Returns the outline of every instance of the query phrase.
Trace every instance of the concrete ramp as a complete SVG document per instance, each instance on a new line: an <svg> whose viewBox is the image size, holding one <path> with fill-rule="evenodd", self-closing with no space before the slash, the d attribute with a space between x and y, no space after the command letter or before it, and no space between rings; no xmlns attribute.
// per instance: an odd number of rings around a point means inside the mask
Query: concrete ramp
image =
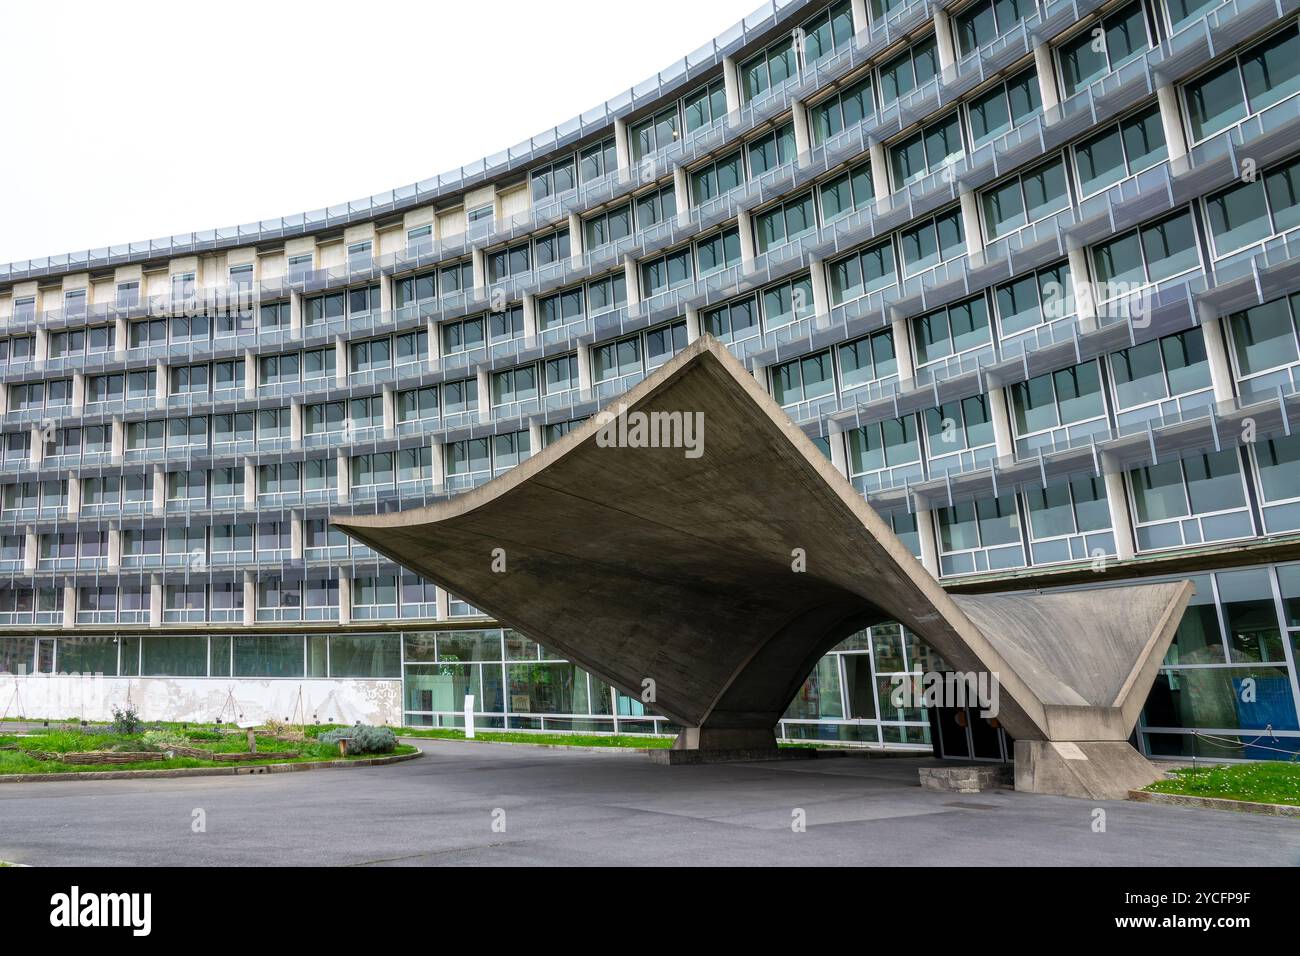
<svg viewBox="0 0 1300 956"><path fill-rule="evenodd" d="M878 516L724 346L707 336L693 343L601 414L490 483L430 507L337 522L349 534L563 655L682 725L679 748L761 751L775 747L774 726L819 658L839 641L863 627L893 619L917 633L958 671L990 673L999 684L1000 722L1016 740L1126 741L1192 589L1188 582L1049 595L950 598Z"/></svg>

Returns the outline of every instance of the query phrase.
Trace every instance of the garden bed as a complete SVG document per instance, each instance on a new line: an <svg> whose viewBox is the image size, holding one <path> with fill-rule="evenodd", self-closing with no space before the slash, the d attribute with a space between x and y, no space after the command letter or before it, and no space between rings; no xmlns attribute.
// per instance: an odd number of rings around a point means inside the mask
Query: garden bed
<svg viewBox="0 0 1300 956"><path fill-rule="evenodd" d="M1182 767L1169 771L1168 777L1130 795L1133 799L1173 803L1186 806L1198 804L1221 809L1234 809L1266 813L1271 812L1267 807L1291 808L1284 816L1300 812L1300 761L1262 761L1246 763L1201 767Z"/></svg>

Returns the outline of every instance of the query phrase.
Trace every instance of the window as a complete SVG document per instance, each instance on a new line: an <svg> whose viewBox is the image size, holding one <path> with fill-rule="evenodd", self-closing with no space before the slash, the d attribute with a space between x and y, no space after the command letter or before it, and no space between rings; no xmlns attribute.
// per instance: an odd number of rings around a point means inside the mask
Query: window
<svg viewBox="0 0 1300 956"><path fill-rule="evenodd" d="M392 341L388 336L352 343L350 347L350 372L354 374L392 367Z"/></svg>
<svg viewBox="0 0 1300 956"><path fill-rule="evenodd" d="M980 0L954 16L955 36L961 57L968 55L1007 31L1033 13L1035 8L1034 0Z"/></svg>
<svg viewBox="0 0 1300 956"><path fill-rule="evenodd" d="M533 172L531 178L533 201L539 201L562 193L577 187L574 156L568 156Z"/></svg>
<svg viewBox="0 0 1300 956"><path fill-rule="evenodd" d="M579 170L581 182L588 183L614 171L617 169L617 150L615 140L611 137L602 142L582 150L579 157Z"/></svg>
<svg viewBox="0 0 1300 956"><path fill-rule="evenodd" d="M921 450L916 418L910 415L902 418L873 422L848 431L848 467L855 484L862 490L875 490L882 487L881 471L900 469L899 474L911 478L920 477Z"/></svg>
<svg viewBox="0 0 1300 956"><path fill-rule="evenodd" d="M781 327L800 320L812 317L815 313L815 305L810 277L804 276L767 287L761 293L764 327L769 330Z"/></svg>
<svg viewBox="0 0 1300 956"><path fill-rule="evenodd" d="M1127 348L1111 354L1109 360L1117 409L1123 410L1158 402L1173 396L1211 389L1211 382L1203 335L1200 329L1193 329Z"/></svg>
<svg viewBox="0 0 1300 956"><path fill-rule="evenodd" d="M498 312L489 313L489 333L490 341L495 342L519 338L523 336L523 312L521 304L514 304Z"/></svg>
<svg viewBox="0 0 1300 956"><path fill-rule="evenodd" d="M532 364L493 373L491 380L492 403L494 407L535 400L538 396L537 367Z"/></svg>
<svg viewBox="0 0 1300 956"><path fill-rule="evenodd" d="M738 150L727 156L691 171L691 191L693 204L699 205L738 187L745 180L742 152Z"/></svg>
<svg viewBox="0 0 1300 956"><path fill-rule="evenodd" d="M811 106L811 129L815 144L820 144L845 130L853 127L864 119L873 115L875 110L872 79L869 74L851 86Z"/></svg>
<svg viewBox="0 0 1300 956"><path fill-rule="evenodd" d="M1300 88L1300 28L1294 23L1186 84L1184 94L1192 140L1199 141L1233 125L1296 93Z"/></svg>
<svg viewBox="0 0 1300 956"><path fill-rule="evenodd" d="M651 370L661 365L687 345L686 325L684 320L645 332L646 368Z"/></svg>
<svg viewBox="0 0 1300 956"><path fill-rule="evenodd" d="M795 240L814 231L817 227L816 214L812 193L810 192L760 212L754 218L754 225L757 249L760 254Z"/></svg>
<svg viewBox="0 0 1300 956"><path fill-rule="evenodd" d="M855 31L850 0L842 0L802 26L803 40L803 53L805 65L814 63L845 47L853 38Z"/></svg>
<svg viewBox="0 0 1300 956"><path fill-rule="evenodd" d="M1164 4L1171 32L1176 32L1209 9L1219 4L1220 0L1165 0Z"/></svg>
<svg viewBox="0 0 1300 956"><path fill-rule="evenodd" d="M966 248L960 209L954 209L925 220L899 234L905 274L909 276L966 253Z"/></svg>
<svg viewBox="0 0 1300 956"><path fill-rule="evenodd" d="M685 119L685 127L688 134L707 126L726 116L727 106L725 84L721 77L706 85L699 88L686 96L683 101L683 112Z"/></svg>
<svg viewBox="0 0 1300 956"><path fill-rule="evenodd" d="M407 251L409 255L424 255L433 252L433 224L425 224L408 230L406 235Z"/></svg>
<svg viewBox="0 0 1300 956"><path fill-rule="evenodd" d="M1247 507L1238 454L1234 448L1221 451L1140 467L1127 473L1137 522L1136 533L1139 550L1149 550L1249 536L1254 532Z"/></svg>
<svg viewBox="0 0 1300 956"><path fill-rule="evenodd" d="M991 342L990 327L986 300L983 295L915 317L912 322L917 364L922 365L978 348Z"/></svg>
<svg viewBox="0 0 1300 956"><path fill-rule="evenodd" d="M537 300L537 310L539 329L544 330L559 327L582 320L585 316L583 287L578 286Z"/></svg>
<svg viewBox="0 0 1300 956"><path fill-rule="evenodd" d="M941 574L946 576L997 570L1024 565L1024 557L1020 536L1020 522L1014 496L957 504L937 511Z"/></svg>
<svg viewBox="0 0 1300 956"><path fill-rule="evenodd" d="M396 452L397 472L397 479L399 483L416 483L427 482L432 479L432 451L429 446L415 448L403 449Z"/></svg>
<svg viewBox="0 0 1300 956"><path fill-rule="evenodd" d="M603 382L643 371L641 357L641 341L639 336L631 336L617 341L593 347L591 351L593 378L595 382Z"/></svg>
<svg viewBox="0 0 1300 956"><path fill-rule="evenodd" d="M489 439L481 438L451 442L446 445L446 473L453 487L464 484L472 476L485 476L491 474L491 455Z"/></svg>
<svg viewBox="0 0 1300 956"><path fill-rule="evenodd" d="M1289 392L1293 389L1290 370L1300 363L1300 338L1295 317L1300 307L1300 294L1274 300L1231 315L1227 319L1238 386L1244 400L1276 394L1278 386Z"/></svg>
<svg viewBox="0 0 1300 956"><path fill-rule="evenodd" d="M562 393L580 387L578 360L575 352L570 354L546 360L544 367L544 386L546 394L550 395Z"/></svg>
<svg viewBox="0 0 1300 956"><path fill-rule="evenodd" d="M776 130L749 142L747 146L750 176L756 178L771 170L790 162L796 156L796 146L793 125L790 121Z"/></svg>
<svg viewBox="0 0 1300 956"><path fill-rule="evenodd" d="M477 411L478 405L477 378L468 379L445 383L442 387L443 415L458 414Z"/></svg>
<svg viewBox="0 0 1300 956"><path fill-rule="evenodd" d="M626 303L626 274L623 269L587 284L586 290L589 313L594 316L623 307Z"/></svg>
<svg viewBox="0 0 1300 956"><path fill-rule="evenodd" d="M834 394L835 387L831 352L829 350L776 365L771 370L772 393L782 408Z"/></svg>
<svg viewBox="0 0 1300 956"><path fill-rule="evenodd" d="M837 346L837 354L840 373L840 384L843 391L897 374L897 361L895 353L892 329L886 329Z"/></svg>
<svg viewBox="0 0 1300 956"><path fill-rule="evenodd" d="M571 255L569 231L567 227L539 237L534 240L534 263L538 267L569 259Z"/></svg>
<svg viewBox="0 0 1300 956"><path fill-rule="evenodd" d="M467 260L460 263L443 267L439 271L439 280L442 296L447 296L452 294L466 291L474 287L473 266L472 261Z"/></svg>
<svg viewBox="0 0 1300 956"><path fill-rule="evenodd" d="M1048 564L1116 553L1110 511L1103 477L1088 476L1050 484L1045 487L1027 489L1024 493L1029 529L1031 557L1034 564Z"/></svg>
<svg viewBox="0 0 1300 956"><path fill-rule="evenodd" d="M395 335L394 340L394 365L399 366L422 362L428 352L428 345L429 339L427 329Z"/></svg>
<svg viewBox="0 0 1300 956"><path fill-rule="evenodd" d="M337 353L335 346L328 346L322 349L311 350L303 353L302 376L305 381L309 381L323 378L333 377L336 369Z"/></svg>
<svg viewBox="0 0 1300 956"><path fill-rule="evenodd" d="M760 334L757 299L752 295L722 306L706 310L701 315L701 324L704 331L724 342L741 341Z"/></svg>
<svg viewBox="0 0 1300 956"><path fill-rule="evenodd" d="M82 289L65 291L63 300L64 310L64 315L68 317L85 317L87 308L87 289Z"/></svg>
<svg viewBox="0 0 1300 956"><path fill-rule="evenodd" d="M484 321L482 316L443 323L441 327L442 345L442 354L450 355L485 347L484 328Z"/></svg>
<svg viewBox="0 0 1300 956"><path fill-rule="evenodd" d="M935 38L931 36L905 50L882 65L879 71L882 106L887 106L896 100L933 79L938 71L937 47Z"/></svg>
<svg viewBox="0 0 1300 956"><path fill-rule="evenodd" d="M1158 108L1153 107L1110 127L1075 146L1076 162L1081 192L1085 195L1098 191L1165 159L1167 152Z"/></svg>
<svg viewBox="0 0 1300 956"><path fill-rule="evenodd" d="M732 227L696 243L697 274L701 277L717 272L737 264L741 261L741 246L738 228Z"/></svg>
<svg viewBox="0 0 1300 956"><path fill-rule="evenodd" d="M641 263L641 292L647 298L664 293L693 281L692 251L690 246L684 247Z"/></svg>
<svg viewBox="0 0 1300 956"><path fill-rule="evenodd" d="M1057 157L997 185L981 194L981 204L984 217L984 227L990 240L995 240L1025 225L1034 223L1066 208L1071 204L1063 158Z"/></svg>
<svg viewBox="0 0 1300 956"><path fill-rule="evenodd" d="M674 144L679 137L679 121L677 104L674 104L661 112L630 127L628 132L634 162Z"/></svg>
<svg viewBox="0 0 1300 956"><path fill-rule="evenodd" d="M526 241L516 245L491 251L487 255L489 281L494 282L513 276L521 275L531 270L531 244Z"/></svg>
<svg viewBox="0 0 1300 956"><path fill-rule="evenodd" d="M128 309L136 307L140 301L140 283L136 281L117 283L116 290L116 306L120 309Z"/></svg>
<svg viewBox="0 0 1300 956"><path fill-rule="evenodd" d="M755 99L773 88L778 87L791 77L797 75L798 67L791 37L787 36L757 55L744 62L740 69L743 92L747 101Z"/></svg>
<svg viewBox="0 0 1300 956"><path fill-rule="evenodd" d="M958 113L954 113L945 118L934 122L891 147L890 154L895 189L901 188L964 156L964 150Z"/></svg>
<svg viewBox="0 0 1300 956"><path fill-rule="evenodd" d="M585 252L591 252L607 244L620 241L630 235L632 231L631 204L625 204L598 214L584 220Z"/></svg>
<svg viewBox="0 0 1300 956"><path fill-rule="evenodd" d="M972 100L967 109L973 148L977 148L1002 136L1038 112L1041 106L1039 81L1036 72L1031 68L1006 81L998 83Z"/></svg>
<svg viewBox="0 0 1300 956"><path fill-rule="evenodd" d="M396 308L401 308L434 299L436 295L436 273L432 271L416 275L404 277L396 281L394 285L394 300Z"/></svg>
<svg viewBox="0 0 1300 956"><path fill-rule="evenodd" d="M993 424L987 396L980 394L958 401L948 402L924 412L928 458L931 478L936 477L950 470L964 470L972 466L981 466L989 463L994 455L990 453L975 459L963 459L959 453L967 450L986 449L991 452L995 438Z"/></svg>
<svg viewBox="0 0 1300 956"><path fill-rule="evenodd" d="M1058 52L1065 96L1071 96L1095 80L1114 70L1150 46L1145 16L1140 2L1134 2L1094 23L1075 37L1061 45ZM1094 33L1098 29L1103 40L1100 50L1094 49Z"/></svg>
<svg viewBox="0 0 1300 956"><path fill-rule="evenodd" d="M830 223L863 207L875 197L870 162L862 162L850 169L822 183L818 188L823 221Z"/></svg>
<svg viewBox="0 0 1300 956"><path fill-rule="evenodd" d="M1266 533L1276 533L1296 530L1300 525L1300 511L1295 504L1300 498L1300 436L1294 433L1290 435L1278 435L1258 441L1253 447L1261 499L1261 509Z"/></svg>
<svg viewBox="0 0 1300 956"><path fill-rule="evenodd" d="M892 239L886 239L832 263L830 267L830 289L832 304L837 305L894 285L897 281Z"/></svg>
<svg viewBox="0 0 1300 956"><path fill-rule="evenodd" d="M1300 226L1300 159L1296 159L1271 169L1252 181L1237 183L1206 198L1209 228L1217 258L1237 250Z"/></svg>
<svg viewBox="0 0 1300 956"><path fill-rule="evenodd" d="M305 280L314 269L314 256L311 253L289 256L287 260L288 275L290 282L300 282Z"/></svg>
<svg viewBox="0 0 1300 956"><path fill-rule="evenodd" d="M674 186L669 185L640 196L636 200L636 211L637 229L643 230L673 217L677 212Z"/></svg>
<svg viewBox="0 0 1300 956"><path fill-rule="evenodd" d="M1068 446L1077 438L1082 439L1107 428L1105 407L1097 361L1091 361L1073 367L1043 374L1011 386L1010 395L1017 452L1022 454Z"/></svg>
<svg viewBox="0 0 1300 956"><path fill-rule="evenodd" d="M1159 282L1198 266L1200 259L1191 212L1184 210L1149 225L1128 232L1091 249L1095 275L1103 289L1097 298L1104 301L1124 292L1124 288Z"/></svg>

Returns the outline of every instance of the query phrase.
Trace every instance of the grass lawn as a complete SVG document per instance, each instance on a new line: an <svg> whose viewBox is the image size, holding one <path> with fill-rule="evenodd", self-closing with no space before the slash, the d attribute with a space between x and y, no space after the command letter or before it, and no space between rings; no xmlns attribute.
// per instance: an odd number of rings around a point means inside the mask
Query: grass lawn
<svg viewBox="0 0 1300 956"><path fill-rule="evenodd" d="M1261 762L1213 766L1205 768L1184 768L1173 771L1177 778L1159 781L1145 789L1153 792L1300 806L1300 762L1266 761Z"/></svg>
<svg viewBox="0 0 1300 956"><path fill-rule="evenodd" d="M130 770L152 770L264 765L274 763L299 763L339 759L338 746L319 743L310 739L300 742L275 740L259 737L257 741L258 752L266 758L235 763L190 757L174 757L170 759L103 765L66 764L56 761L38 759L25 752L32 750L50 753L63 753L105 750L143 751L151 748L144 743L143 734L96 733L92 731L83 733L75 731L55 731L27 737L0 736L0 746L17 745L17 750L0 750L0 774L24 774ZM216 753L243 752L247 750L246 736L240 733L214 740L206 738L216 735L199 732L187 745ZM414 753L416 747L399 744L393 754ZM377 755L349 755L348 760L358 760ZM297 751L298 757L283 756Z"/></svg>

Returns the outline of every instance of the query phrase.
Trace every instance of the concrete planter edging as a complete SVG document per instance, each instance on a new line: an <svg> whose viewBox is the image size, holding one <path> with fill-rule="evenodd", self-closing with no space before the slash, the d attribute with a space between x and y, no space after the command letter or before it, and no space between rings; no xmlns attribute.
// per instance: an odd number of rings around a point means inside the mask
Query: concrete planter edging
<svg viewBox="0 0 1300 956"><path fill-rule="evenodd" d="M1133 801L1188 808L1222 810L1275 816L1300 818L1300 806L1236 800L1232 799L1203 797L1183 794L1172 794L1139 790L1129 790L1128 798Z"/></svg>

